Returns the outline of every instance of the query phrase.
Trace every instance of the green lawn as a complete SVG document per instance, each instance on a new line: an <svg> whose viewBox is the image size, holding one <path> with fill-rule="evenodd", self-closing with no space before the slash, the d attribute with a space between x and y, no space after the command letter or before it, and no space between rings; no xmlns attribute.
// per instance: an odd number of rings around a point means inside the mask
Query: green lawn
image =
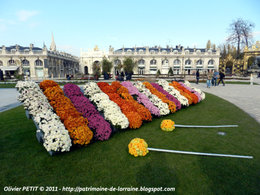
<svg viewBox="0 0 260 195"><path fill-rule="evenodd" d="M129 187L138 187L142 186L151 187L176 187L176 194L260 194L260 124L237 107L213 95L208 94L203 102L162 118L154 119L152 123L147 123L137 130L129 130L114 134L109 141L97 142L83 148L77 148L70 152L51 157L37 141L35 135L35 127L32 120L26 119L22 106L0 114L0 182L2 193L4 186L67 186L74 187L78 186ZM137 137L144 138L150 147L191 151L219 153L247 155L253 155L255 159L241 159L198 156L153 152L149 152L147 156L136 158L128 154L127 146L131 139ZM162 132L158 126L163 118L172 119L178 124L196 124L200 125L229 124L238 124L239 128L205 129L179 128L171 132ZM218 131L226 132L226 136L218 135Z"/></svg>

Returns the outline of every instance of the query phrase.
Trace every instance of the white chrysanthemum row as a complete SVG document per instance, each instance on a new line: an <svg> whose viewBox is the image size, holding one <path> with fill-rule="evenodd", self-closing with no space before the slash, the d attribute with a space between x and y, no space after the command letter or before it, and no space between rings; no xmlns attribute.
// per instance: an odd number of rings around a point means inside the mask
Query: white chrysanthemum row
<svg viewBox="0 0 260 195"><path fill-rule="evenodd" d="M176 98L180 101L181 105L185 106L189 106L189 103L187 98L180 94L180 92L174 88L175 87L169 85L169 84L166 80L160 79L158 82L159 85L163 87L164 90L168 92L168 93Z"/></svg>
<svg viewBox="0 0 260 195"><path fill-rule="evenodd" d="M138 81L138 82L133 83L134 85L139 91L140 92L147 96L150 100L160 111L160 115L166 115L170 113L170 111L168 107L168 104L165 103L159 98L155 95L150 92L150 90L145 87L142 83L143 82Z"/></svg>
<svg viewBox="0 0 260 195"><path fill-rule="evenodd" d="M44 135L43 136L43 145L47 151L51 151L62 152L69 151L71 146L71 140L68 132L58 116L54 113L46 97L42 92L38 85L34 82L30 81L19 81L16 86L17 90L19 91L19 95L18 100L23 102L24 108L29 111L29 112L33 117L34 121L38 124L39 130L36 131L42 131Z"/></svg>
<svg viewBox="0 0 260 195"><path fill-rule="evenodd" d="M90 100L96 104L97 106L98 111L102 111L104 114L104 118L109 121L110 121L112 125L116 126L120 126L121 129L124 129L128 127L129 126L129 122L127 118L121 111L119 106L114 102L109 99L108 95L107 95L103 92L101 90L95 82L89 82L91 83L87 83L83 88L84 90L84 94L88 96Z"/></svg>
<svg viewBox="0 0 260 195"><path fill-rule="evenodd" d="M186 80L184 83L184 84L192 89L200 94L201 99L204 100L205 98L205 93L201 90L197 88L196 88L190 84L190 82Z"/></svg>

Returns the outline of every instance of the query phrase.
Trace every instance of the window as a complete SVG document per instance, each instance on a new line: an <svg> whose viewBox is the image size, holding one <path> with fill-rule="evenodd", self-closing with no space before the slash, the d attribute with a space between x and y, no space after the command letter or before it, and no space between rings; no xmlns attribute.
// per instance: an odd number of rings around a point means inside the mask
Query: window
<svg viewBox="0 0 260 195"><path fill-rule="evenodd" d="M8 65L16 65L15 61L12 59L8 61Z"/></svg>
<svg viewBox="0 0 260 195"><path fill-rule="evenodd" d="M138 73L139 75L143 75L144 73L144 68L138 68Z"/></svg>
<svg viewBox="0 0 260 195"><path fill-rule="evenodd" d="M138 61L138 65L144 65L145 64L145 60L142 59Z"/></svg>
<svg viewBox="0 0 260 195"><path fill-rule="evenodd" d="M22 66L29 66L29 61L25 59L23 60L22 61Z"/></svg>
<svg viewBox="0 0 260 195"><path fill-rule="evenodd" d="M166 59L162 61L162 65L164 66L168 66L168 60Z"/></svg>
<svg viewBox="0 0 260 195"><path fill-rule="evenodd" d="M117 66L121 64L121 61L118 59L117 58L114 62L115 65Z"/></svg>
<svg viewBox="0 0 260 195"><path fill-rule="evenodd" d="M150 65L156 65L156 62L158 62L154 59L150 61Z"/></svg>
<svg viewBox="0 0 260 195"><path fill-rule="evenodd" d="M196 64L197 65L202 65L203 63L201 59L197 61Z"/></svg>
<svg viewBox="0 0 260 195"><path fill-rule="evenodd" d="M186 55L189 54L189 50L185 50L185 53Z"/></svg>
<svg viewBox="0 0 260 195"><path fill-rule="evenodd" d="M196 51L197 54L201 54L201 51L199 50Z"/></svg>
<svg viewBox="0 0 260 195"><path fill-rule="evenodd" d="M151 50L150 53L153 54L156 52L153 50Z"/></svg>
<svg viewBox="0 0 260 195"><path fill-rule="evenodd" d="M131 54L132 52L131 48L130 50L129 48L127 51L128 54Z"/></svg>
<svg viewBox="0 0 260 195"><path fill-rule="evenodd" d="M191 60L189 59L185 61L185 65L191 65Z"/></svg>
<svg viewBox="0 0 260 195"><path fill-rule="evenodd" d="M180 65L180 63L181 63L179 59L175 59L177 60L174 60L174 65Z"/></svg>
<svg viewBox="0 0 260 195"><path fill-rule="evenodd" d="M142 50L141 48L139 51L139 54L143 54L144 52L143 48Z"/></svg>
<svg viewBox="0 0 260 195"><path fill-rule="evenodd" d="M178 54L178 51L176 50L175 49L173 53L175 54Z"/></svg>
<svg viewBox="0 0 260 195"><path fill-rule="evenodd" d="M38 60L35 61L35 65L38 66L42 66L43 65L42 61L38 59Z"/></svg>
<svg viewBox="0 0 260 195"><path fill-rule="evenodd" d="M208 65L214 65L214 60L209 60L208 63Z"/></svg>

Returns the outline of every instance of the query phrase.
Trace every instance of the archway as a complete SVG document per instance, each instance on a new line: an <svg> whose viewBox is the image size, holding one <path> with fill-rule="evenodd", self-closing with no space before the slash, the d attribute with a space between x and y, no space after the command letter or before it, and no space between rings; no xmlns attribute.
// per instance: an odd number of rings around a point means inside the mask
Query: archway
<svg viewBox="0 0 260 195"><path fill-rule="evenodd" d="M225 73L231 75L232 73L233 66L233 62L232 61L228 61L226 64L226 68Z"/></svg>
<svg viewBox="0 0 260 195"><path fill-rule="evenodd" d="M88 71L88 66L85 66L84 69L84 74L89 74Z"/></svg>
<svg viewBox="0 0 260 195"><path fill-rule="evenodd" d="M253 64L254 63L256 58L254 57L250 57L248 60L248 68L250 68Z"/></svg>

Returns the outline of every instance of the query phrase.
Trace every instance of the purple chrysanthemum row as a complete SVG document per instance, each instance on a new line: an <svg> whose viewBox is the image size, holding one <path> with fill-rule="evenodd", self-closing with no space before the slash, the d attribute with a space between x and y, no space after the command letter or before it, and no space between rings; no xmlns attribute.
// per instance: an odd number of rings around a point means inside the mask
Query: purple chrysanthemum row
<svg viewBox="0 0 260 195"><path fill-rule="evenodd" d="M74 84L66 84L64 87L64 92L66 96L70 99L77 110L78 112L82 113L83 117L87 118L89 122L88 127L93 131L95 140L99 140L101 141L109 139L110 136L112 132L110 125L99 113L96 109L96 108L87 97L85 97L78 86Z"/></svg>

